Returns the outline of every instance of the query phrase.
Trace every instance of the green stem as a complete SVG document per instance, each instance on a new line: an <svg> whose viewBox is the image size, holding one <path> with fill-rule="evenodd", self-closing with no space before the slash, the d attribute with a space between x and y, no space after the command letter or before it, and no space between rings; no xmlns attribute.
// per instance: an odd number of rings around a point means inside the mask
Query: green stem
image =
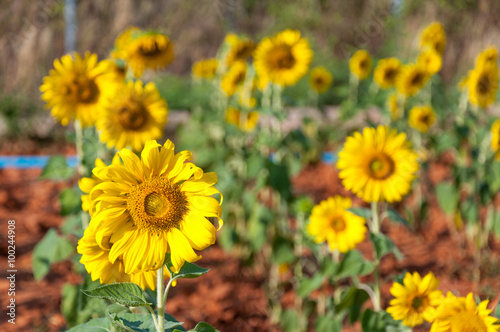
<svg viewBox="0 0 500 332"><path fill-rule="evenodd" d="M375 265L374 272L374 303L373 302L374 310L378 312L381 310L381 305L380 282L380 262L378 257L376 257L374 264ZM380 233L380 226L378 210L378 206L377 202L371 202L372 217L371 232L376 235Z"/></svg>
<svg viewBox="0 0 500 332"><path fill-rule="evenodd" d="M158 318L157 325L156 327L158 332L163 332L164 330L164 321L165 301L165 297L163 294L164 281L163 274L163 267L161 267L161 268L157 270L157 304Z"/></svg>
<svg viewBox="0 0 500 332"><path fill-rule="evenodd" d="M377 234L381 233L380 232L380 227L378 210L378 206L377 202L371 202L372 220L372 227L371 229L372 233Z"/></svg>
<svg viewBox="0 0 500 332"><path fill-rule="evenodd" d="M158 322L156 318L156 315L153 309L148 305L146 305L146 307L150 313L153 319L155 327L158 328Z"/></svg>
<svg viewBox="0 0 500 332"><path fill-rule="evenodd" d="M86 171L83 165L83 159L84 155L83 148L83 131L82 126L80 120L76 119L74 123L75 131L75 141L77 157L77 164L76 168L78 177L80 179L84 176ZM87 213L81 213L82 219L82 228L85 229L89 226L89 217Z"/></svg>
<svg viewBox="0 0 500 332"><path fill-rule="evenodd" d="M351 74L349 78L349 99L353 105L357 104L358 94L359 84L359 80L357 76L352 74Z"/></svg>

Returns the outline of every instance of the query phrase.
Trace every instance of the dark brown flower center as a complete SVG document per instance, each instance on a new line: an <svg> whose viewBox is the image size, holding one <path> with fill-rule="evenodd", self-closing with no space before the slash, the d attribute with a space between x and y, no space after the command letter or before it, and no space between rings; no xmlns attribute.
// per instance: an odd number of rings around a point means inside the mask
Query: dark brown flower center
<svg viewBox="0 0 500 332"><path fill-rule="evenodd" d="M135 130L139 129L146 123L147 115L147 111L142 102L134 100L130 100L120 108L118 114L119 123L123 128L131 130Z"/></svg>
<svg viewBox="0 0 500 332"><path fill-rule="evenodd" d="M75 100L80 103L88 104L97 102L100 94L100 91L95 81L84 76L77 76L66 85L65 89L65 93Z"/></svg>
<svg viewBox="0 0 500 332"><path fill-rule="evenodd" d="M395 167L394 162L387 154L383 153L379 153L370 160L369 165L369 173L371 177L375 179L382 180L387 178L391 176L394 172Z"/></svg>
<svg viewBox="0 0 500 332"><path fill-rule="evenodd" d="M291 51L291 48L288 46L283 45L283 46L276 47L270 51L269 58L270 63L273 68L282 69L290 69L295 65L296 61Z"/></svg>

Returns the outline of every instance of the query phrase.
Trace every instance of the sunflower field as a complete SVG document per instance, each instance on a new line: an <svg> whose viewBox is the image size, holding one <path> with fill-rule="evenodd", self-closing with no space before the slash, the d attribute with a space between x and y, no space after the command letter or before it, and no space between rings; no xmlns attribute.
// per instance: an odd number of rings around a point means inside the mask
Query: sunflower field
<svg viewBox="0 0 500 332"><path fill-rule="evenodd" d="M2 223L2 260L7 312L1 330L16 331L23 316L30 316L22 296L26 280L34 278L34 287L56 283L57 318L18 329L41 331L258 331L429 331L433 332L500 331L500 109L498 44L484 43L474 49L473 61L463 61L464 75L453 73L446 78L442 69L452 57L448 35L454 35L453 25L428 20L413 28L409 41L397 46L389 36L383 48L345 46L340 56L320 48L310 31L291 21L258 36L228 31L208 55L190 64L190 74L171 73L172 61L185 56L169 32L146 24L125 27L103 50L71 51L54 59L39 85L39 98L57 126L74 161L60 153L49 158L38 175L40 184L58 183L57 204L62 222L47 224L32 250L29 278L16 270L16 253L22 253L22 219L6 216ZM394 9L384 17L389 28L399 13ZM0 193L0 202L8 208L13 200ZM8 182L8 172L0 174Z"/></svg>

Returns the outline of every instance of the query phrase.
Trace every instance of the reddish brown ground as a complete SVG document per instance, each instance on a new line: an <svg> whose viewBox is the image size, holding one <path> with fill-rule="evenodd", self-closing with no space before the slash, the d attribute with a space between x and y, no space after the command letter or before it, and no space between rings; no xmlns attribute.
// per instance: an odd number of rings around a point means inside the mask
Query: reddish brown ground
<svg viewBox="0 0 500 332"><path fill-rule="evenodd" d="M79 278L71 272L71 263L56 263L47 277L39 282L34 282L31 267L32 249L50 227L56 227L63 221L59 215L58 195L61 190L75 182L38 181L40 170L7 170L0 170L0 305L4 309L7 304L7 246L6 242L7 220L16 219L16 279L16 293L17 315L15 328L6 322L5 309L2 310L0 331L57 331L65 328L64 317L59 312L61 286L66 282L77 283ZM268 313L266 296L263 290L266 280L263 274L244 266L234 257L215 246L205 251L199 264L212 270L199 280L183 280L171 291L167 305L167 311L181 321L185 321L185 327L192 328L196 322L206 321L224 331L280 331L277 327L271 324ZM426 273L432 270L440 279L440 289L465 295L471 291L478 292L482 298L495 296L500 285L497 268L500 250L500 243L490 241L491 254L486 255L482 273L482 283L478 286L470 281L473 263L470 253L463 249L460 240L462 235L453 235L449 229L450 219L439 210L435 199L430 199L431 206L429 218L418 233L385 220L381 229L392 238L406 258L399 262L392 257L383 258L381 271L385 281L382 291L385 306L389 300L390 277L405 270ZM307 193L317 201L334 194L347 194L338 180L334 166L319 164L307 167L294 181L296 193ZM431 165L430 180L434 185L448 176L446 162ZM371 245L366 241L360 245L361 251L367 256L373 255ZM288 292L282 297L284 304L293 303L293 293ZM345 330L360 331L359 324ZM360 200L355 200L355 204L361 204Z"/></svg>

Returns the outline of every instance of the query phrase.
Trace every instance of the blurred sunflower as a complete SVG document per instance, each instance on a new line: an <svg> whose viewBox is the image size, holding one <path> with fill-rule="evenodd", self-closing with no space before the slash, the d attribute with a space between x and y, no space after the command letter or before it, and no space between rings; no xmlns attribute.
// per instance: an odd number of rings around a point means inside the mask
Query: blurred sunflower
<svg viewBox="0 0 500 332"><path fill-rule="evenodd" d="M163 68L172 62L174 55L174 48L173 44L168 37L164 34L153 31L144 31L134 27L128 29L119 36L115 42L115 49L112 53L112 57L124 60L132 70L135 77L141 77L145 69L151 69L155 70Z"/></svg>
<svg viewBox="0 0 500 332"><path fill-rule="evenodd" d="M428 131L429 127L435 122L435 113L433 109L429 106L415 106L410 110L409 115L409 126L418 130L423 133Z"/></svg>
<svg viewBox="0 0 500 332"><path fill-rule="evenodd" d="M413 275L407 272L405 276L402 284L395 282L389 290L394 297L390 302L390 306L385 310L396 320L402 320L403 325L411 327L422 324L424 320L428 322L432 322L436 314L436 308L439 304L443 295L441 291L437 289L439 281L431 271L422 279L418 273L414 271Z"/></svg>
<svg viewBox="0 0 500 332"><path fill-rule="evenodd" d="M333 81L333 77L330 72L324 67L320 66L311 70L309 77L309 82L313 90L319 93L325 92L331 85Z"/></svg>
<svg viewBox="0 0 500 332"><path fill-rule="evenodd" d="M255 49L255 43L248 38L241 38L234 34L231 34L227 36L225 41L229 44L229 50L226 56L226 66L230 67L236 62L240 61L244 61L251 56Z"/></svg>
<svg viewBox="0 0 500 332"><path fill-rule="evenodd" d="M192 67L192 73L195 78L202 79L211 79L215 77L218 65L218 61L213 58L195 62Z"/></svg>
<svg viewBox="0 0 500 332"><path fill-rule="evenodd" d="M460 90L458 91L464 92L468 87L468 81L472 71L471 69L465 76L461 78L461 79L457 84L457 88Z"/></svg>
<svg viewBox="0 0 500 332"><path fill-rule="evenodd" d="M420 65L416 64L410 64L402 67L402 69L396 80L396 87L399 93L400 93L407 97L413 96L423 88L427 82L430 77L426 69Z"/></svg>
<svg viewBox="0 0 500 332"><path fill-rule="evenodd" d="M108 67L108 72L110 72L110 78L115 80L120 83L124 82L126 78L127 67L126 63L122 60L114 59L106 59L101 61L106 64Z"/></svg>
<svg viewBox="0 0 500 332"><path fill-rule="evenodd" d="M479 53L476 59L476 67L479 67L485 65L492 65L497 66L498 50L493 46L492 46L488 48Z"/></svg>
<svg viewBox="0 0 500 332"><path fill-rule="evenodd" d="M112 264L109 260L109 254L112 243L104 241L102 243L102 247L97 244L95 234L91 228L87 228L84 233L84 236L78 241L77 252L82 255L80 261L85 267L88 273L90 274L93 281L100 279L100 284L111 284L115 282L132 282L138 285L144 290L148 288L155 291L156 286L157 270L151 270L130 275L125 273L123 261L119 258ZM170 277L168 270L164 267L163 273L166 278Z"/></svg>
<svg viewBox="0 0 500 332"><path fill-rule="evenodd" d="M160 95L155 85L151 82L143 86L142 81L129 81L118 91L114 97L106 101L103 111L97 122L97 127L100 131L100 138L102 142L107 143L108 148L115 147L119 149L126 147L130 147L137 152L141 151L146 141L162 137L163 133L163 129L167 121L168 108L166 102Z"/></svg>
<svg viewBox="0 0 500 332"><path fill-rule="evenodd" d="M313 56L313 52L310 47L307 39L301 37L300 32L295 30L285 30L272 37L264 38L259 44L254 53L254 60L256 71L259 77L266 78L273 83L285 86L295 85L307 72Z"/></svg>
<svg viewBox="0 0 500 332"><path fill-rule="evenodd" d="M469 101L473 104L484 108L491 104L495 101L499 82L498 66L484 63L484 65L476 67L475 69L470 72L468 80Z"/></svg>
<svg viewBox="0 0 500 332"><path fill-rule="evenodd" d="M386 126L379 126L375 128L365 128L362 133L356 131L353 136L348 137L343 149L339 154L339 159L336 166L340 171L339 175L345 188L351 191L366 202L377 202L382 201L393 202L400 201L411 189L411 184L415 177L419 167L417 160L418 156L411 147L411 143L406 138L406 133L397 133L396 129L391 130Z"/></svg>
<svg viewBox="0 0 500 332"><path fill-rule="evenodd" d="M494 122L491 128L492 139L491 142L491 147L493 150L495 154L495 158L496 160L500 160L500 119Z"/></svg>
<svg viewBox="0 0 500 332"><path fill-rule="evenodd" d="M430 75L433 75L437 73L441 70L442 64L442 58L440 54L436 51L433 49L429 49L424 51L419 55L417 62L417 64L421 65Z"/></svg>
<svg viewBox="0 0 500 332"><path fill-rule="evenodd" d="M183 151L174 155L174 144L169 140L162 146L153 140L146 142L140 158L130 150L122 149L118 153L124 165L110 165L93 171L103 182L95 186L89 195L93 203L101 206L92 217L89 227L95 232L98 245L104 248L107 238L113 244L109 252L109 261L113 264L119 259L123 260L125 273L132 274L157 269L162 266L166 253L170 253L174 272L178 272L185 261L192 262L200 258L193 249L202 250L215 242L216 228L206 217L216 217L219 221L219 229L222 225L221 215L222 209L219 201L211 196L220 193L213 185L218 181L216 173L205 173L189 161L192 157L191 151Z"/></svg>
<svg viewBox="0 0 500 332"><path fill-rule="evenodd" d="M374 79L381 89L386 89L390 88L394 86L401 67L400 61L396 58L392 57L393 58L380 59L374 71Z"/></svg>
<svg viewBox="0 0 500 332"><path fill-rule="evenodd" d="M307 228L309 234L313 236L316 243L321 243L327 241L330 249L344 253L355 248L360 243L364 240L367 229L365 225L365 219L346 210L351 207L352 203L350 198L337 195L321 202L313 208L310 218L310 222Z"/></svg>
<svg viewBox="0 0 500 332"><path fill-rule="evenodd" d="M387 106L393 119L396 120L400 118L401 116L400 112L401 114L400 108L398 102L397 94L393 94L389 96L387 100Z"/></svg>
<svg viewBox="0 0 500 332"><path fill-rule="evenodd" d="M422 49L432 49L436 51L441 55L443 54L445 48L446 42L446 34L442 25L438 22L433 22L426 27L423 31L421 37L421 45Z"/></svg>
<svg viewBox="0 0 500 332"><path fill-rule="evenodd" d="M250 132L254 130L258 122L259 117L259 113L255 111L247 112L242 112L242 111L232 107L231 107L226 110L226 121L231 124L235 125L237 127L241 130L245 131Z"/></svg>
<svg viewBox="0 0 500 332"><path fill-rule="evenodd" d="M372 62L373 64L372 58L368 52L364 50L357 50L349 60L349 67L352 74L353 74L361 80L366 79L370 75L372 67Z"/></svg>
<svg viewBox="0 0 500 332"><path fill-rule="evenodd" d="M435 318L430 330L432 332L453 332L457 331L494 332L499 331L500 328L498 319L490 315L492 310L487 309L488 300L482 301L478 306L474 300L473 294L469 293L466 297L457 297L449 291L446 296L441 302L437 309Z"/></svg>
<svg viewBox="0 0 500 332"><path fill-rule="evenodd" d="M106 97L114 92L115 85L109 71L109 65L103 62L98 62L97 55L86 52L83 58L77 53L68 54L54 61L54 69L50 70L49 75L43 78L43 83L40 88L42 95L42 99L47 103L46 107L51 109L51 114L63 125L67 125L72 119L79 120L83 127L94 125L99 113L103 106L103 102Z"/></svg>
<svg viewBox="0 0 500 332"><path fill-rule="evenodd" d="M247 68L247 63L243 61L239 61L234 63L226 74L222 78L221 84L221 88L228 97L233 96L236 92L243 84L245 80Z"/></svg>

